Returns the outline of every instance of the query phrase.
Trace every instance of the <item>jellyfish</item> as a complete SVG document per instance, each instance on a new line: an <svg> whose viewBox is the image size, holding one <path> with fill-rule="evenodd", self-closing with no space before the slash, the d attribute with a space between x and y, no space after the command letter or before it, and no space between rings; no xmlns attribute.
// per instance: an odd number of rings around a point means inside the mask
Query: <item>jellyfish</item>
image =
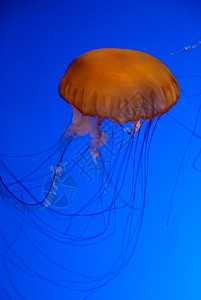
<svg viewBox="0 0 201 300"><path fill-rule="evenodd" d="M190 50L193 50L200 46L201 44L201 38L198 39L193 43L187 45L175 51L170 53L170 55L181 54L179 53L183 52Z"/></svg>
<svg viewBox="0 0 201 300"><path fill-rule="evenodd" d="M51 246L51 242L58 243L59 257L53 259L50 254L34 245L42 260L48 260L55 267L62 270L62 279L50 277L48 273L39 277L48 283L80 293L82 300L91 295L104 286L118 275L128 264L135 250L143 221L147 192L149 156L151 143L158 120L176 104L180 95L179 85L169 68L155 57L143 52L127 49L104 48L89 51L76 58L68 67L59 84L59 94L67 103L73 107L73 116L60 139L50 150L57 149L33 170L20 179L10 172L5 163L1 161L1 165L13 180L8 183L0 177L1 196L16 208L28 225L32 224L33 230L38 230ZM34 193L37 184L27 187L28 183L42 178L37 172L54 157L56 161L45 184L44 195L40 201ZM57 196L60 183L68 186L68 203L59 210L56 204L62 198ZM70 266L63 263L65 259L66 249L70 251L79 258L67 259ZM33 266L29 268L24 264L33 277L38 275ZM78 181L69 189L69 175ZM78 260L79 268L70 263ZM111 249L111 243L117 243L116 249ZM89 255L90 251L94 252L96 248L96 255ZM69 200L76 198L78 193L80 197L75 201ZM26 196L19 197L23 190ZM103 261L107 267L103 268ZM87 143L83 142L87 137Z"/></svg>

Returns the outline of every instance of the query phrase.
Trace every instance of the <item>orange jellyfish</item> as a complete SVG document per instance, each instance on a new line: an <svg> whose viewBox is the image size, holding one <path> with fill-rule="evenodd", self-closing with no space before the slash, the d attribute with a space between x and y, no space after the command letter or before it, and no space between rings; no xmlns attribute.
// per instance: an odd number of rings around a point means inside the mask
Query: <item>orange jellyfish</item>
<svg viewBox="0 0 201 300"><path fill-rule="evenodd" d="M158 118L175 105L180 95L178 83L172 73L160 60L143 52L126 49L116 49L104 48L90 51L78 57L69 65L59 85L59 93L73 108L73 118L60 140L59 151L55 151L50 157L56 156L57 162L54 167L52 176L46 185L44 198L40 201L32 193L35 187L27 188L27 184L31 181L31 176L36 173L43 164L18 181L12 174L13 183L8 185L0 177L0 188L2 196L14 201L24 208L45 208L50 213L47 220L40 214L42 220L39 224L41 234L59 242L58 245L65 245L65 269L62 262L62 271L69 274L59 284L89 296L115 278L129 262L135 250L144 215L145 200L147 195L148 169L149 152L154 131ZM62 181L65 189L65 177L70 174L76 179L80 198L66 206L56 205L55 199ZM81 142L76 145L76 138L86 135L90 138L90 143L76 155L72 155L74 145L81 148ZM10 189L17 185L22 190L26 191L31 200L21 199ZM88 172L91 170L89 163L93 163L100 176L92 178ZM66 247L72 247L73 259L66 259ZM58 284L58 278L50 280L54 285ZM52 259L52 270L60 265L54 263ZM73 195L75 186L67 191ZM83 246L83 254L80 247L78 252L77 246ZM63 193L60 199L66 201ZM83 169L86 162L88 170ZM85 158L89 154L90 161ZM32 216L38 218L33 211ZM44 162L49 163L49 157ZM35 180L41 177L35 175ZM78 266L73 265L77 260ZM87 178L90 182L87 186ZM63 207L63 211L57 209Z"/></svg>

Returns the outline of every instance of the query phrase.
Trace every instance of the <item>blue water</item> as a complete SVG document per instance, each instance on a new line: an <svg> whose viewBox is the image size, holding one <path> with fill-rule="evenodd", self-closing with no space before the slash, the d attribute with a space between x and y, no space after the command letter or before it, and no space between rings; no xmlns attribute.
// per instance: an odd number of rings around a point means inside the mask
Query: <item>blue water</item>
<svg viewBox="0 0 201 300"><path fill-rule="evenodd" d="M201 48L200 44L201 8L199 1L127 1L80 1L0 1L0 36L1 54L0 58L1 126L1 146L0 153L12 157L0 156L0 175L6 183L22 178L34 170L53 153L55 154L31 176L32 180L23 182L27 191L19 184L12 187L18 199L27 203L31 203L29 192L34 193L36 199L43 199L50 187L53 174L59 178L56 182L57 190L50 205L45 209L26 209L1 186L0 211L0 300L15 299L62 299L104 299L167 300L171 299L194 300L201 299L201 204L200 200L201 158L200 154L201 142L201 117L199 112L201 91ZM155 56L164 62L174 74L180 86L181 94L179 101L171 110L160 119L154 131L150 149L148 169L149 173L146 190L145 207L139 190L137 190L136 204L140 209L133 214L131 219L128 208L111 210L111 215L105 214L105 219L95 215L91 218L77 217L69 218L70 214L78 212L99 189L99 177L102 168L92 170L89 152L85 152L87 166L81 170L79 166L70 172L69 161L81 156L89 140L87 136L72 141L66 136L53 148L62 135L72 116L72 108L58 96L58 88L59 82L70 62L76 57L89 50L103 47L129 48L143 51ZM93 208L93 212L98 211L111 200L119 186L116 172L110 174L117 184L99 193ZM125 177L119 179L124 181L121 198L114 208L120 207L128 198L128 191L132 186L132 167L129 166ZM61 173L54 173L55 166L69 142L68 157L63 160ZM89 238L107 227L107 231L94 239ZM118 267L113 274L111 270L116 262ZM41 153L40 155L25 156L23 155ZM106 123L106 131L112 130ZM143 186L141 180L137 186ZM87 230L83 231L88 221ZM184 49L188 44L190 49Z"/></svg>

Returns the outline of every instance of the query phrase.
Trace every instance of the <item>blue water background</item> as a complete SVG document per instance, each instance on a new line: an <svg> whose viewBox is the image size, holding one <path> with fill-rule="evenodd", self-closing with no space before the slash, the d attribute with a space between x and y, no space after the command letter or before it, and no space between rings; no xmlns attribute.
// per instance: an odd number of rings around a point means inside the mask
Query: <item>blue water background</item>
<svg viewBox="0 0 201 300"><path fill-rule="evenodd" d="M0 6L0 99L1 103L0 132L1 153L12 155L20 155L39 152L52 146L61 136L71 117L72 109L58 96L58 84L69 63L77 56L91 49L110 47L134 49L144 51L155 56L164 62L172 71L179 83L181 91L181 96L176 106L166 115L162 117L155 131L150 152L149 178L145 212L143 223L134 254L127 267L112 281L92 295L91 299L167 300L171 299L194 300L201 300L201 173L201 159L199 155L201 144L201 122L198 114L201 96L201 47L171 55L171 53L186 46L198 43L201 36L201 5L199 1L159 1L153 0L131 1L88 1L46 1L1 1ZM40 299L82 299L84 294L54 285L38 277L33 278L1 256L0 268L0 300L15 299L22 299L16 291L11 282L27 300ZM65 272L61 272L46 261L42 261L38 252L23 237L18 239L18 232L10 206L5 206L4 200L0 198L0 228L11 249L17 249L19 256L42 275L45 268L45 274L58 279L65 277ZM23 225L30 239L54 259L67 267L69 259L76 270L86 268L85 259L90 254L92 261L99 260L99 247L88 252L78 247L77 251L83 251L82 262L73 261L74 253L67 247L58 246L55 242L43 240L37 230L34 233ZM35 167L36 161L32 158L28 158L24 161L19 159L5 160L11 171L18 176ZM26 269L7 248L1 235L0 242L1 255L5 255ZM175 184L176 184L168 228L166 225ZM110 254L116 251L115 243L111 242L108 250ZM109 261L103 259L97 264L100 268ZM89 188L95 193L97 187L93 181ZM190 140L197 118L196 135ZM85 179L81 176L75 179L81 184ZM14 215L19 226L21 218Z"/></svg>

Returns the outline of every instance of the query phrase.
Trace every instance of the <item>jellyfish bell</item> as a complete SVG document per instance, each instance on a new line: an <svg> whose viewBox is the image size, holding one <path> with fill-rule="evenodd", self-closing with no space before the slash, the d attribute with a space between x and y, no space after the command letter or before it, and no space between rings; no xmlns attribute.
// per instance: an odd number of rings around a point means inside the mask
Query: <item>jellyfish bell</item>
<svg viewBox="0 0 201 300"><path fill-rule="evenodd" d="M135 123L141 120L151 120L156 117L160 116L169 110L177 101L180 95L179 87L175 78L166 65L156 58L143 52L127 49L105 48L89 51L78 57L70 64L59 84L59 95L74 107L74 114L71 132L79 135L83 135L89 133L93 138L97 140L96 145L100 139L102 146L106 141L101 132L101 120L108 119L120 124L131 122ZM96 116L96 119L91 118Z"/></svg>
<svg viewBox="0 0 201 300"><path fill-rule="evenodd" d="M119 123L134 122L140 119L146 120L161 115L167 111L177 102L180 93L178 83L169 69L158 59L146 53L134 50L124 49L103 48L89 51L75 59L69 66L60 82L59 89L60 96L79 110L84 116L96 116L113 120ZM129 117L119 112L126 106ZM145 108L143 105L145 98L147 100Z"/></svg>

